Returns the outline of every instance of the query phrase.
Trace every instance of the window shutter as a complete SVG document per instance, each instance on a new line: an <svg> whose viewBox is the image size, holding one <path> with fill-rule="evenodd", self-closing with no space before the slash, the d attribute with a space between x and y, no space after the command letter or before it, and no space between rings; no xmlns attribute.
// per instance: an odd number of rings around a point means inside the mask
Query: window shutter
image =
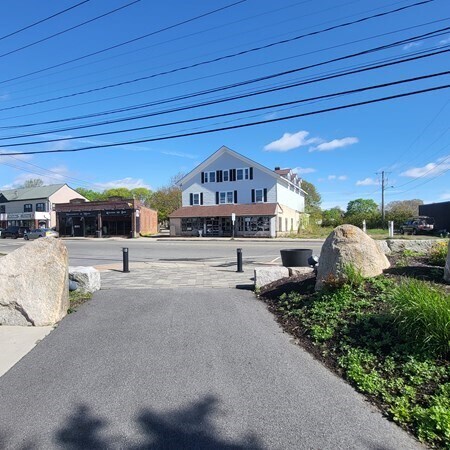
<svg viewBox="0 0 450 450"><path fill-rule="evenodd" d="M253 180L253 167L250 167L249 170L249 176L250 180Z"/></svg>
<svg viewBox="0 0 450 450"><path fill-rule="evenodd" d="M255 189L252 189L251 192L251 202L254 203L255 203Z"/></svg>
<svg viewBox="0 0 450 450"><path fill-rule="evenodd" d="M223 182L223 171L221 170L218 171L219 177L219 182Z"/></svg>
<svg viewBox="0 0 450 450"><path fill-rule="evenodd" d="M264 188L263 195L263 201L266 202L267 202L267 188Z"/></svg>
<svg viewBox="0 0 450 450"><path fill-rule="evenodd" d="M216 192L216 203L218 206L219 202L219 192Z"/></svg>
<svg viewBox="0 0 450 450"><path fill-rule="evenodd" d="M203 205L203 193L204 192L200 193L200 205Z"/></svg>
<svg viewBox="0 0 450 450"><path fill-rule="evenodd" d="M237 190L235 190L234 193L234 203L236 204L238 203L237 196Z"/></svg>
<svg viewBox="0 0 450 450"><path fill-rule="evenodd" d="M201 183L204 184L204 172L201 172Z"/></svg>
<svg viewBox="0 0 450 450"><path fill-rule="evenodd" d="M236 169L230 169L230 181L236 181Z"/></svg>
<svg viewBox="0 0 450 450"><path fill-rule="evenodd" d="M193 203L193 193L190 193L190 204L192 207Z"/></svg>

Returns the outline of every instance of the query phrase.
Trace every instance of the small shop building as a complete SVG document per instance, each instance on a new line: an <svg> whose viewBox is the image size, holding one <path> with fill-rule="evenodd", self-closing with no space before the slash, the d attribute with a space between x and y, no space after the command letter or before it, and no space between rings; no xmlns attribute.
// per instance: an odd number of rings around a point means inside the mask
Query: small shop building
<svg viewBox="0 0 450 450"><path fill-rule="evenodd" d="M158 226L157 211L146 207L137 200L133 199L125 199L113 197L105 201L94 201L88 202L76 199L67 203L55 205L56 216L57 220L57 229L61 236L82 237L107 237L114 236L137 237L141 234L155 234L158 230Z"/></svg>
<svg viewBox="0 0 450 450"><path fill-rule="evenodd" d="M54 204L68 202L75 198L85 202L86 198L65 184L55 184L51 185L27 188L20 188L0 191L0 227L5 228L9 226L17 226L26 227L30 229L45 228L51 228L56 226L56 214L54 210Z"/></svg>

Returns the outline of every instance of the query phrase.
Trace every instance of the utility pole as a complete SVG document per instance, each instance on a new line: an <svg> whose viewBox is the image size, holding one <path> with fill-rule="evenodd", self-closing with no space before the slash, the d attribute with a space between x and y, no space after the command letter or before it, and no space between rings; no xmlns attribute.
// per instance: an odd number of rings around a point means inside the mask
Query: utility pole
<svg viewBox="0 0 450 450"><path fill-rule="evenodd" d="M380 172L377 172L377 176L381 174L381 204L382 222L382 226L384 226L385 222L385 193L387 177L386 176L387 174L384 170Z"/></svg>

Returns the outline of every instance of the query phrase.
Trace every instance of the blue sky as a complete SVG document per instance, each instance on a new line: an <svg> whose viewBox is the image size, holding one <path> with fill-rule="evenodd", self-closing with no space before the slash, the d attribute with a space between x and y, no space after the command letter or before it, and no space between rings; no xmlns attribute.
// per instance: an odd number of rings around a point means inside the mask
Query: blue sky
<svg viewBox="0 0 450 450"><path fill-rule="evenodd" d="M295 168L302 177L315 185L323 197L322 207L345 206L350 200L362 197L381 202L380 173L385 170L387 180L386 201L419 198L427 203L450 200L450 90L446 89L353 108L202 135L69 153L26 155L28 151L68 149L155 138L274 119L449 84L448 75L363 92L188 123L99 136L81 136L151 126L262 107L447 71L449 58L446 53L360 73L194 108L196 104L308 80L372 64L445 50L450 43L450 30L394 47L241 86L181 99L175 98L313 65L417 36L450 26L448 1L435 0L391 14L328 31L324 29L418 3L413 1L341 1L247 0L179 26L174 25L236 2L219 0L214 2L129 0L88 1L38 25L8 36L16 31L81 2L76 0L4 1L1 7L0 57L3 61L0 79L0 188L16 187L29 178L42 178L47 183L67 182L71 186L101 190L116 186L157 188L167 184L174 174L190 171L223 144L268 167ZM124 6L120 10L66 32L70 28ZM125 45L119 44L165 28L170 28ZM284 40L291 41L256 51L246 51ZM132 115L159 114L127 121ZM11 146L28 142L51 140L43 143ZM98 126L98 121L122 121ZM291 38L313 32L320 33L296 39ZM125 111L116 110L154 103ZM242 56L222 57L245 51ZM11 152L24 152L20 155L6 156ZM166 109L185 109L168 113Z"/></svg>

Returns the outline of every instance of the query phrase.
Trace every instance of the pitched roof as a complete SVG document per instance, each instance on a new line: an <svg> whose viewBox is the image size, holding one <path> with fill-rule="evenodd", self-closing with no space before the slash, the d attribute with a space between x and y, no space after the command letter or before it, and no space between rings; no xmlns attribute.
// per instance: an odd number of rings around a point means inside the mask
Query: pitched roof
<svg viewBox="0 0 450 450"><path fill-rule="evenodd" d="M0 191L1 194L5 197L7 201L28 200L32 199L47 198L62 188L66 184L55 184L53 185L44 186L29 188L21 188L8 190L4 190Z"/></svg>
<svg viewBox="0 0 450 450"><path fill-rule="evenodd" d="M223 154L227 153L239 159L250 166L253 166L258 168L269 175L273 176L275 178L279 178L277 174L272 170L260 164L233 150L232 150L225 146L222 146L215 152L182 178L177 184L181 186L190 179L194 176L199 173L206 168L209 164L213 162Z"/></svg>
<svg viewBox="0 0 450 450"><path fill-rule="evenodd" d="M206 217L231 217L232 213L234 213L238 216L274 216L276 213L277 203L258 203L254 204L231 204L223 205L201 206L190 206L182 207L170 214L170 218Z"/></svg>
<svg viewBox="0 0 450 450"><path fill-rule="evenodd" d="M280 175L286 175L290 173L291 169L275 169L274 172Z"/></svg>

